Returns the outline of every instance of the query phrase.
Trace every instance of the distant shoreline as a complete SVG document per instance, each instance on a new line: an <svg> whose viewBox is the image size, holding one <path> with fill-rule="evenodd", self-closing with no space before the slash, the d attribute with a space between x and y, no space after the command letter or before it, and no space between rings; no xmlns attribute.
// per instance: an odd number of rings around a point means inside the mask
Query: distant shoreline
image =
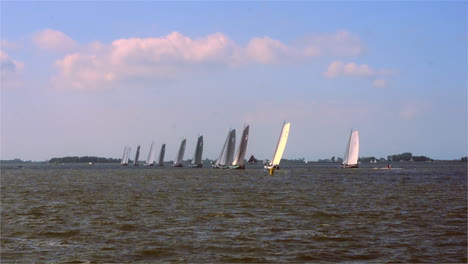
<svg viewBox="0 0 468 264"><path fill-rule="evenodd" d="M88 159L81 161L70 161L66 160L67 156L63 158L54 158L49 160L43 161L35 161L29 160L25 161L20 159L4 160L0 160L0 165L13 164L89 164L90 162L94 164L120 164L120 159L111 158L95 157L99 159L93 160L88 160ZM466 162L468 161L467 157L463 157L459 159L445 160L436 160L432 159L423 161L411 161L401 160L397 161L381 160L377 160L376 164L389 163L407 163L440 162ZM306 162L302 159L282 159L282 163L311 163L326 164L333 163L340 164L342 161L333 161L320 159L316 161L311 160ZM213 161L210 159L206 159L203 161L208 162ZM366 164L370 162L360 162L362 164ZM259 164L264 160L259 160ZM144 163L144 161L139 161L140 163ZM184 162L188 162L191 160L187 160ZM169 160L165 162L170 162Z"/></svg>

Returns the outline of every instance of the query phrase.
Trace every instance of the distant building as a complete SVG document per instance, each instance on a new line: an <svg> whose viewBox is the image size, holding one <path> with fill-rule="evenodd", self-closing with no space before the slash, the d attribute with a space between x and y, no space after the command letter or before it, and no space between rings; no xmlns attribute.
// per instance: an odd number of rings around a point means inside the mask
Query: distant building
<svg viewBox="0 0 468 264"><path fill-rule="evenodd" d="M258 162L258 161L252 154L248 161L248 163L253 164L259 163Z"/></svg>

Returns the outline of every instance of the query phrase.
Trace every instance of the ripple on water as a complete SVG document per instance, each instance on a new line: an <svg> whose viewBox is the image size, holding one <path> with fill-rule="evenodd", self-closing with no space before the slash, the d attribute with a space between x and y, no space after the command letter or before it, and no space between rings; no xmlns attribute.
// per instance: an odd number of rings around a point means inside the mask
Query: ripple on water
<svg viewBox="0 0 468 264"><path fill-rule="evenodd" d="M62 262L66 263L103 262L125 263L134 262L148 263L161 262L215 263L344 262L466 262L467 248L466 164L451 163L415 164L401 164L402 169L392 171L375 170L364 165L358 170L343 170L324 164L311 164L306 165L289 165L273 177L263 172L260 165L241 172L163 168L123 168L116 165L89 166L69 165L2 171L1 182L2 217L1 262Z"/></svg>

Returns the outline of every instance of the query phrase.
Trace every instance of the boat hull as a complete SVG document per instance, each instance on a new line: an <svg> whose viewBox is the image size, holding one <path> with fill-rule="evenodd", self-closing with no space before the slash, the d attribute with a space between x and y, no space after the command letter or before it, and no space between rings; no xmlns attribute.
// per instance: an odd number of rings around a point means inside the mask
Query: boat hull
<svg viewBox="0 0 468 264"><path fill-rule="evenodd" d="M201 164L189 164L188 167L191 168L201 168L204 166Z"/></svg>
<svg viewBox="0 0 468 264"><path fill-rule="evenodd" d="M181 164L176 164L178 165L173 164L172 167L183 167L183 165Z"/></svg>
<svg viewBox="0 0 468 264"><path fill-rule="evenodd" d="M229 166L225 165L212 165L212 168L217 169L229 169Z"/></svg>
<svg viewBox="0 0 468 264"><path fill-rule="evenodd" d="M229 166L229 169L245 169L245 166L233 165L235 166Z"/></svg>
<svg viewBox="0 0 468 264"><path fill-rule="evenodd" d="M268 170L272 169L272 168L276 170L280 170L280 169L279 165L265 165L264 168Z"/></svg>
<svg viewBox="0 0 468 264"><path fill-rule="evenodd" d="M342 164L341 167L344 168L358 168L360 167L356 164Z"/></svg>

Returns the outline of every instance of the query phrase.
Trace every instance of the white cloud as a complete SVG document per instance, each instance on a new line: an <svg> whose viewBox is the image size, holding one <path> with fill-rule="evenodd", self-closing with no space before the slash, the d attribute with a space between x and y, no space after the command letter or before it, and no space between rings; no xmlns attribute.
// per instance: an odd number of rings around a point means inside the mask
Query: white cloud
<svg viewBox="0 0 468 264"><path fill-rule="evenodd" d="M233 48L233 43L224 35L220 33L216 33L203 38L194 40L184 36L178 32L174 32L162 38L143 38L120 39L113 42L111 46L111 59L113 63L138 64L158 64L165 63L172 64L184 62L188 63L207 62L222 62L229 59L232 54Z"/></svg>
<svg viewBox="0 0 468 264"><path fill-rule="evenodd" d="M62 32L55 30L47 29L42 31L35 33L32 38L33 43L42 49L57 52L64 52L72 50L77 47L77 43L71 38Z"/></svg>
<svg viewBox="0 0 468 264"><path fill-rule="evenodd" d="M386 69L377 70L372 68L366 64L357 64L354 62L345 63L341 61L334 61L329 64L327 70L322 74L326 77L331 79L341 77L359 77L372 78L374 79L372 83L373 87L385 87L387 84L387 80L382 78L384 76L395 75L397 71Z"/></svg>
<svg viewBox="0 0 468 264"><path fill-rule="evenodd" d="M308 37L307 41L303 41L300 46L288 45L280 41L267 37L254 37L244 46L237 44L227 36L219 32L195 39L185 36L178 32L174 32L158 38L132 38L118 39L107 45L97 42L86 45L85 51L68 54L55 62L59 72L54 78L55 83L58 87L91 90L103 88L115 82L132 78L161 79L176 78L185 72L210 66L223 67L237 67L252 63L267 64L285 64L324 55L359 55L363 49L361 41L355 36L345 31L340 31L333 34L325 34ZM60 47L76 48L76 43L63 33L51 30L45 30L36 35L36 43L44 48L53 49ZM361 66L349 64L339 71L353 75L356 71L365 74L371 70Z"/></svg>
<svg viewBox="0 0 468 264"><path fill-rule="evenodd" d="M344 63L341 61L333 61L329 66L327 70L324 75L329 78L334 78L342 76L353 76L370 77L379 75L379 72L375 70L370 68L368 65L364 64L359 65L353 62L348 63Z"/></svg>
<svg viewBox="0 0 468 264"><path fill-rule="evenodd" d="M247 57L253 61L266 64L273 63L277 63L288 59L294 57L295 53L294 49L288 46L277 40L272 39L268 37L261 38L253 38L248 44L246 48L246 53Z"/></svg>

